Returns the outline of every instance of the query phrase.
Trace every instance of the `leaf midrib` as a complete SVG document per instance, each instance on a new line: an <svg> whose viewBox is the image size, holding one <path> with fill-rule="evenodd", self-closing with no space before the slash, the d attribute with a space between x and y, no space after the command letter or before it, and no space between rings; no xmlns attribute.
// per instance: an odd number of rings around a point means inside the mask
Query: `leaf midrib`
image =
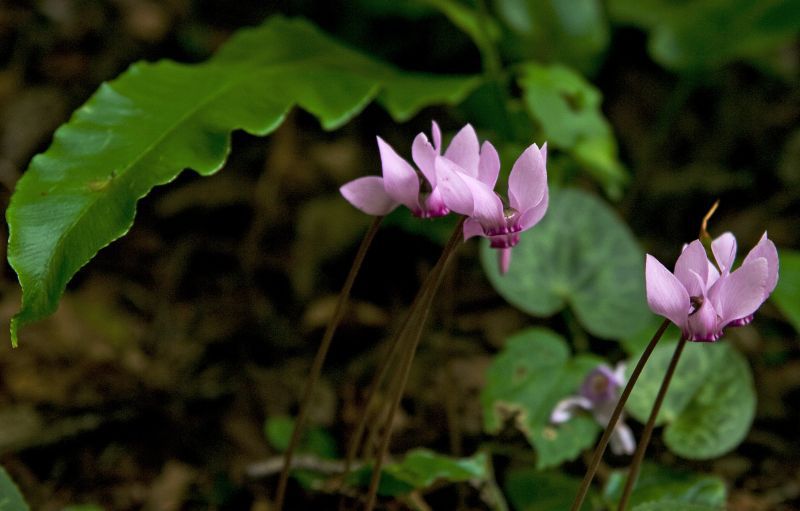
<svg viewBox="0 0 800 511"><path fill-rule="evenodd" d="M231 87L249 77L239 76L234 79L230 79L224 82L221 87L191 108L165 129L161 134L127 165L118 171L120 178L125 176L170 135L176 131L179 126L202 110L210 102L217 98ZM48 260L45 275L53 282L54 263L59 257L63 258L63 251L64 241L82 221L86 215L90 211L102 200L106 199L113 190L114 183L112 182L106 191L101 191L81 209L74 221L63 232L54 246L54 250ZM121 234L107 241L103 248L126 232L130 227L130 221L123 229ZM136 198L136 202L147 194L149 190ZM115 92L127 98L127 95L115 90ZM37 282L46 282L43 278ZM42 286L36 286L40 292ZM25 296L25 289L23 289L23 299ZM113 84L108 84L113 90ZM65 281L62 289L66 287Z"/></svg>

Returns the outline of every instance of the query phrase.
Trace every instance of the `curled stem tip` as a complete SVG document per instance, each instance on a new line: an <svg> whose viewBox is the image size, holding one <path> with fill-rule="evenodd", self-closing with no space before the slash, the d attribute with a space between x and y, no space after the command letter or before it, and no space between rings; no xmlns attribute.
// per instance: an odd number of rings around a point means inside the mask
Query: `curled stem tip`
<svg viewBox="0 0 800 511"><path fill-rule="evenodd" d="M707 230L708 222L713 215L719 207L720 200L718 198L712 205L708 211L704 216L701 222L701 227L699 237L701 241L711 240L711 237Z"/></svg>

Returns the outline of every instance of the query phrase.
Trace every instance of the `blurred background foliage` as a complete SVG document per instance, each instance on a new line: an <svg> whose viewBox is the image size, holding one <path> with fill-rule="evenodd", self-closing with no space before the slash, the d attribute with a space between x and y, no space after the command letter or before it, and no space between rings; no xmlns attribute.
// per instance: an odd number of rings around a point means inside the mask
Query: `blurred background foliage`
<svg viewBox="0 0 800 511"><path fill-rule="evenodd" d="M488 267L485 277L476 242L465 245L442 289L396 425L390 486L381 490L403 508L500 509L503 491L512 509L564 509L555 496L570 492L583 470L579 459L558 472L534 470L561 462L543 461L544 408L524 427L492 422L485 395L504 383L486 381L520 344L513 335L532 325L555 346L556 359L527 356L574 381L585 357L626 358L649 336L646 313L624 312L604 323L597 313L638 292L614 282L641 273L627 263L647 250L669 264L680 245L696 236L699 220L715 199L721 199L711 232L735 231L742 256L766 228L781 250L781 285L750 327L728 332L724 356L737 360L715 378L735 389L752 374L757 401L752 427L735 450L715 459L685 461L675 439L698 406L711 406L701 389L689 389L651 450L652 461L633 504L660 498L739 510L796 510L800 504L800 441L796 434L800 388L800 254L800 86L800 3L790 0L572 0L353 0L348 2L177 0L10 0L0 4L0 180L4 207L32 155L47 148L54 130L100 85L138 60L204 61L239 27L256 25L274 14L304 17L346 45L407 71L483 76L481 83L458 107L428 107L401 125L375 104L337 131L325 132L311 115L297 110L267 140L236 132L224 171L204 180L189 172L140 202L137 221L129 235L105 249L74 279L55 316L28 329L17 351L0 340L0 459L35 509L57 510L71 504L97 504L106 509L268 509L275 471L255 475L255 464L280 454L311 358L367 219L342 203L336 188L349 179L379 172L376 133L408 157L411 138L436 119L449 134L468 121L499 147L506 174L519 150L534 141L550 143L550 182L569 189L540 233L533 231L511 270L545 250L562 266L537 268L548 286L528 285L529 296L511 299ZM398 210L378 237L359 280L313 408L306 450L320 459L336 458L361 412L365 387L383 348L450 230L449 220L421 223ZM314 476L299 474L291 495L297 506L324 509L336 502ZM592 497L596 507L612 506L626 459L611 457L601 476L605 489ZM0 285L4 320L17 310L20 297L15 275L7 267ZM575 271L612 261L618 264L598 289L583 286ZM523 395L514 406L541 406ZM421 465L440 480L430 484Z"/></svg>

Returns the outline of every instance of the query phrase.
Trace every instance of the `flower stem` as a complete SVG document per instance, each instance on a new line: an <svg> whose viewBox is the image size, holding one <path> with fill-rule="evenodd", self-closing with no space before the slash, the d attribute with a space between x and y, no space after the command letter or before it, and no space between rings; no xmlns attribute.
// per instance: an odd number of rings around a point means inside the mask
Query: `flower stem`
<svg viewBox="0 0 800 511"><path fill-rule="evenodd" d="M373 240L378 230L383 217L378 215L372 222L359 247L350 270L341 291L333 314L327 326L320 345L313 361L306 384L300 408L294 426L289 445L284 455L284 462L277 486L274 509L278 511L282 511L293 456L305 424L312 396L320 375L335 332L343 317L350 293L356 277L361 267L367 251Z"/></svg>
<svg viewBox="0 0 800 511"><path fill-rule="evenodd" d="M668 367L644 430L634 455L627 477L625 486L619 503L618 510L621 511L625 509L629 500L635 483L648 445L651 438L657 417L670 383L675 371L680 357L687 341L683 336L681 336Z"/></svg>
<svg viewBox="0 0 800 511"><path fill-rule="evenodd" d="M578 511L582 505L587 493L615 427L620 417L625 404L646 363L655 347L670 323L669 320L665 320L656 332L650 342L645 349L635 367L618 401L607 426L596 448L572 505L570 511Z"/></svg>
<svg viewBox="0 0 800 511"><path fill-rule="evenodd" d="M394 417L401 401L412 365L413 359L428 317L434 296L442 281L448 263L456 248L462 240L462 229L465 218L461 217L450 239L446 245L438 261L429 274L419 294L424 297L415 301L415 305L409 313L407 325L411 330L404 329L399 336L409 335L410 344L402 361L399 376L399 384L395 385L388 416L385 425L383 437L372 470L372 474L367 495L366 511L372 511L376 502L378 488L381 477L382 464L387 454L391 436Z"/></svg>
<svg viewBox="0 0 800 511"><path fill-rule="evenodd" d="M404 341L412 320L415 316L414 311L419 310L421 301L426 300L431 291L432 282L430 278L427 278L418 292L413 301L399 331L393 336L388 347L368 388L368 393L364 412L361 416L349 443L342 475L340 481L339 490L344 485L360 447L367 425L372 417L379 424L384 412L379 408L373 411L379 391ZM373 433L377 431L378 425L371 432L365 447L371 445L373 440ZM343 494L338 507L340 511L345 511L345 497Z"/></svg>

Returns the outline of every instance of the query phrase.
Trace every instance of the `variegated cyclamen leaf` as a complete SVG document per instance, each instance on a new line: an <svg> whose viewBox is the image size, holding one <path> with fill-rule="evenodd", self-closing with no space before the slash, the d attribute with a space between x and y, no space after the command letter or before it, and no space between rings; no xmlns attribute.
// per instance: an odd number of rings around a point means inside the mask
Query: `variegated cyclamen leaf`
<svg viewBox="0 0 800 511"><path fill-rule="evenodd" d="M594 335L604 338L615 339L635 334L651 321L653 317L646 304L644 281L644 254L630 230L607 204L596 197L575 189L551 189L549 208L542 221L529 231L521 234L519 244L513 248L510 268L506 274L499 274L497 260L497 252L484 241L481 255L485 271L494 288L509 302L524 311L536 316L549 316L570 305L582 327Z"/></svg>
<svg viewBox="0 0 800 511"><path fill-rule="evenodd" d="M537 452L537 468L541 469L558 465L565 461L574 459L584 450L592 445L600 428L590 415L578 415L566 423L555 425L550 423L550 414L560 400L575 393L588 373L603 361L596 357L583 355L572 358L566 343L560 336L551 331L540 328L532 328L520 332L509 338L503 351L496 356L486 375L487 383L480 396L484 415L484 426L487 432L494 433L500 431L506 421L511 421L526 437Z"/></svg>
<svg viewBox="0 0 800 511"><path fill-rule="evenodd" d="M656 423L665 425L663 437L670 450L682 457L692 459L708 459L720 456L734 448L742 441L749 430L755 413L756 399L751 370L745 358L727 343L690 343L686 346ZM674 342L658 346L641 375L631 395L626 408L632 416L642 422L646 421L675 346ZM630 367L637 360L633 358L629 362Z"/></svg>
<svg viewBox="0 0 800 511"><path fill-rule="evenodd" d="M780 278L772 296L772 299L788 320L794 327L797 332L800 332L800 251L782 249L780 252Z"/></svg>
<svg viewBox="0 0 800 511"><path fill-rule="evenodd" d="M722 352L700 388L681 414L666 427L664 434L665 443L671 451L685 458L694 459L708 459L720 456L735 448L745 437L749 430L755 415L756 397L752 374L747 360L727 343L718 347Z"/></svg>
<svg viewBox="0 0 800 511"><path fill-rule="evenodd" d="M630 498L630 506L635 509L641 504L666 501L682 505L723 506L726 500L727 494L725 482L717 476L661 466L646 462L644 463ZM612 472L605 485L603 492L603 498L608 504L608 509L616 509L626 481L628 473L627 469L620 469Z"/></svg>

